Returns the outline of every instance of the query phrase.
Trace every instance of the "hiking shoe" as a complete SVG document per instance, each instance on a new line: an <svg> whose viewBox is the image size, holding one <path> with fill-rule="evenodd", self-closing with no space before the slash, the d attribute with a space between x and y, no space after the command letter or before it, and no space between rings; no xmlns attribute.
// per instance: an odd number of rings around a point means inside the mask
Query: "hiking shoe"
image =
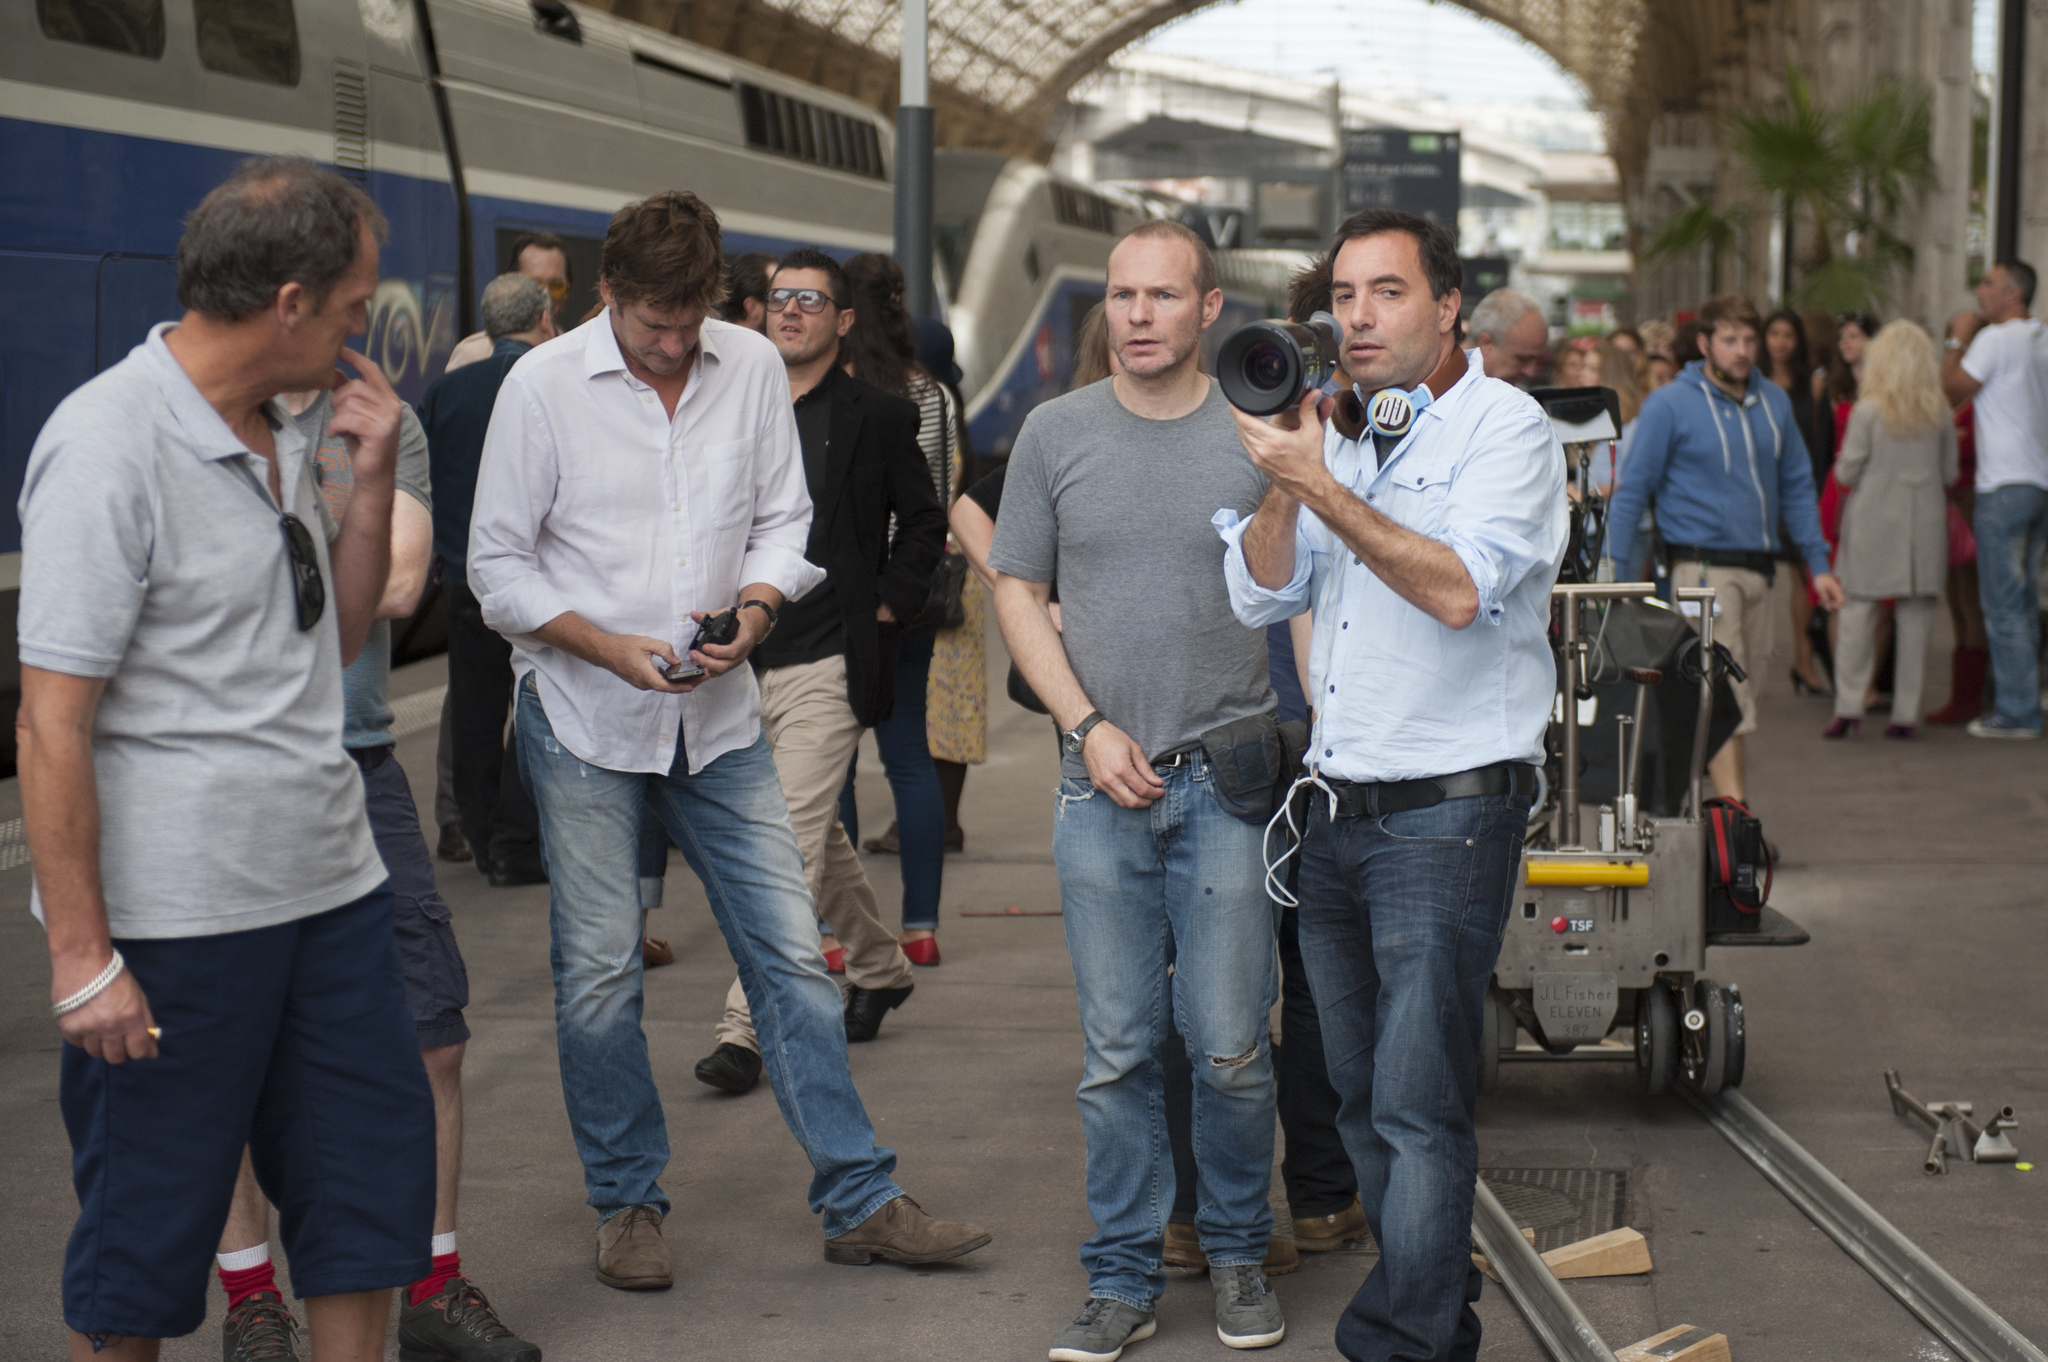
<svg viewBox="0 0 2048 1362"><path fill-rule="evenodd" d="M299 1362L295 1344L298 1327L278 1292L265 1290L251 1295L227 1314L224 1324L223 1345L223 1362Z"/></svg>
<svg viewBox="0 0 2048 1362"><path fill-rule="evenodd" d="M1966 727L1966 733L1975 738L2010 740L2034 740L2041 736L2040 728L2026 728L2008 724L1996 715L1990 715L1971 720Z"/></svg>
<svg viewBox="0 0 2048 1362"><path fill-rule="evenodd" d="M1285 1325L1279 1304L1259 1265L1210 1266L1210 1276L1216 1299L1217 1336L1226 1346L1236 1349L1252 1349L1273 1346L1284 1339Z"/></svg>
<svg viewBox="0 0 2048 1362"><path fill-rule="evenodd" d="M662 1214L645 1204L633 1206L598 1225L596 1275L603 1284L624 1290L663 1290L674 1285L670 1253L661 1233Z"/></svg>
<svg viewBox="0 0 2048 1362"><path fill-rule="evenodd" d="M400 1304L398 1337L400 1362L543 1362L539 1347L520 1339L504 1326L479 1288L459 1275L418 1305Z"/></svg>
<svg viewBox="0 0 2048 1362"><path fill-rule="evenodd" d="M1292 1218L1292 1237L1295 1247L1301 1252L1328 1252L1342 1249L1346 1244L1368 1237L1368 1227L1360 1202L1355 1200L1342 1211L1318 1216Z"/></svg>
<svg viewBox="0 0 2048 1362"><path fill-rule="evenodd" d="M1105 1297L1090 1297L1079 1315L1056 1336L1048 1354L1050 1362L1116 1362L1127 1344L1151 1337L1156 1331L1156 1318L1152 1311L1138 1309L1123 1302Z"/></svg>

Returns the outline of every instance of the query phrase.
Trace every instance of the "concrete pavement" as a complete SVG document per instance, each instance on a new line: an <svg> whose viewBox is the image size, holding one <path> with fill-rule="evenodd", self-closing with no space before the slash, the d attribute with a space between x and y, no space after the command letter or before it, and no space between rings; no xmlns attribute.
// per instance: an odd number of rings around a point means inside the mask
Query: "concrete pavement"
<svg viewBox="0 0 2048 1362"><path fill-rule="evenodd" d="M1002 698L1000 648L993 660L992 761L971 774L962 813L968 851L947 861L942 967L918 971L916 995L852 1056L854 1074L905 1187L934 1214L983 1222L996 1242L960 1263L924 1269L827 1266L803 1193L810 1174L766 1089L729 1099L693 1081L732 970L693 875L673 857L668 907L654 919L679 961L648 976L646 1025L669 1119L676 1290L629 1296L592 1279L592 1224L562 1107L553 1043L545 888L493 890L469 866L441 866L472 984L461 1240L465 1269L549 1359L1035 1359L1086 1294L1075 1250L1091 1230L1082 1193L1083 1153L1073 1096L1082 1046L1059 917L961 918L958 909L1058 905L1049 848L1055 763L1049 724ZM2048 1344L2048 1174L1963 1165L1941 1180L1918 1172L1926 1138L1888 1111L1879 1071L1897 1066L1917 1094L2019 1107L2021 1152L2048 1152L2048 999L2043 995L2048 749L1927 730L1911 744L1820 741L1826 704L1790 695L1782 655L1767 684L1764 739L1752 745L1754 803L1785 855L1773 900L1815 936L1799 951L1714 951L1713 973L1742 984L1751 1020L1748 1096L2022 1330ZM1631 1222L1649 1235L1657 1270L1648 1277L1572 1284L1573 1294L1615 1347L1683 1321L1728 1332L1738 1359L1937 1358L1946 1351L1678 1101L1641 1099L1621 1066L1513 1067L1480 1109L1484 1166L1611 1169L1629 1174ZM28 873L0 869L0 1119L0 1359L62 1356L57 1278L75 1204L55 1097L56 1049L41 931L27 914ZM1276 1282L1292 1331L1276 1355L1335 1357L1331 1328L1371 1258L1324 1256ZM1219 1357L1205 1281L1170 1283L1157 1338L1131 1349L1136 1362ZM1543 1354L1496 1288L1481 1301L1487 1362L1535 1362ZM429 727L398 749L424 809L431 804L434 733ZM888 790L869 744L859 786L869 832L888 820ZM176 1362L219 1356L219 1292L206 1327L162 1351ZM900 888L892 858L866 858L891 922ZM438 662L402 672L401 693L439 685ZM10 781L0 786L0 821L19 812Z"/></svg>

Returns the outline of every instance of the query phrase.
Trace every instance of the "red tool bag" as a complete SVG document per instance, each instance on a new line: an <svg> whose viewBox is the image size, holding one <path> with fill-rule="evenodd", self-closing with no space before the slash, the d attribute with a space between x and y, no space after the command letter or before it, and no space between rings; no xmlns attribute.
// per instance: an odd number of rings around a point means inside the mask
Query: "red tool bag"
<svg viewBox="0 0 2048 1362"><path fill-rule="evenodd" d="M1728 797L1705 800L1706 864L1706 930L1709 934L1758 931L1763 907L1768 900L1774 869L1760 821L1742 804Z"/></svg>

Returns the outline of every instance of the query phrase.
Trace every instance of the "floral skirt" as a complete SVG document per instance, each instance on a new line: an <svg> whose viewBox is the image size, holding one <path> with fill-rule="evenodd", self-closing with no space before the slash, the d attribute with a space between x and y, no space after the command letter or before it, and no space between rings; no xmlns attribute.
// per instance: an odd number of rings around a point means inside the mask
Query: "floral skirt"
<svg viewBox="0 0 2048 1362"><path fill-rule="evenodd" d="M988 702L986 633L991 603L990 593L978 577L969 572L963 592L965 620L960 628L938 630L929 674L927 696L927 735L931 754L935 759L976 765L987 761Z"/></svg>

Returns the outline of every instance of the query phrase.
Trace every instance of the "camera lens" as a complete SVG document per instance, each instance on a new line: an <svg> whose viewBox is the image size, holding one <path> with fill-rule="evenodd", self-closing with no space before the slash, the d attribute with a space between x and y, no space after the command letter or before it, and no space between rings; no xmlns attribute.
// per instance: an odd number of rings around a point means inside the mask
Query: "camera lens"
<svg viewBox="0 0 2048 1362"><path fill-rule="evenodd" d="M1252 347L1245 357L1243 368L1246 377L1257 389L1268 391L1278 389L1288 380L1289 360L1276 343L1262 342Z"/></svg>

